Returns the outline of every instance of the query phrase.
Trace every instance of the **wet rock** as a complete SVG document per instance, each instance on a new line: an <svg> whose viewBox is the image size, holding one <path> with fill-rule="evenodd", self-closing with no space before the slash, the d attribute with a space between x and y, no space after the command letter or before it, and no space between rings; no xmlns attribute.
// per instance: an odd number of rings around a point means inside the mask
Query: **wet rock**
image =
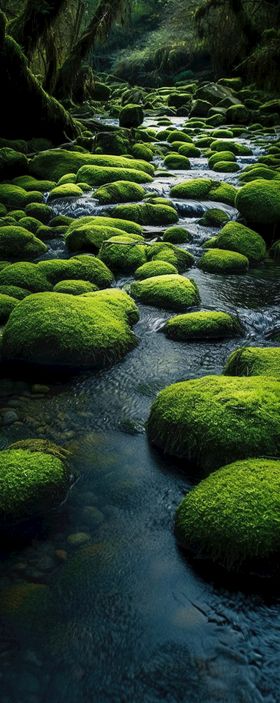
<svg viewBox="0 0 280 703"><path fill-rule="evenodd" d="M67 539L68 544L69 544L74 547L78 547L84 544L85 544L91 540L91 536L87 533L83 532L77 532L79 533L74 533L69 535Z"/></svg>

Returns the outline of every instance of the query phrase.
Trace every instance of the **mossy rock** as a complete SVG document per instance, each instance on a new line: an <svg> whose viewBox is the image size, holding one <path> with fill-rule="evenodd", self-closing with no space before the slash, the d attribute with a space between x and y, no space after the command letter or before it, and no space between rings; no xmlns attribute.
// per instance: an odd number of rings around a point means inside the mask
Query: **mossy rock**
<svg viewBox="0 0 280 703"><path fill-rule="evenodd" d="M280 348L270 348L244 347L234 351L227 360L224 370L224 375L237 376L258 376L263 375L280 377Z"/></svg>
<svg viewBox="0 0 280 703"><path fill-rule="evenodd" d="M72 217L64 215L56 215L50 220L49 225L52 227L62 226L66 225L69 226L74 220Z"/></svg>
<svg viewBox="0 0 280 703"><path fill-rule="evenodd" d="M246 146L247 145L242 144L232 141L217 140L212 142L211 147L214 151L230 151L237 156L248 156L253 154L251 148Z"/></svg>
<svg viewBox="0 0 280 703"><path fill-rule="evenodd" d="M30 203L25 207L26 216L33 217L38 220L44 224L48 224L53 214L52 210L47 204L39 203L33 202L35 203Z"/></svg>
<svg viewBox="0 0 280 703"><path fill-rule="evenodd" d="M48 179L43 180L39 180L30 175L23 175L18 177L13 180L13 184L14 184L26 190L27 192L31 191L35 191L44 193L49 191L56 186L56 182Z"/></svg>
<svg viewBox="0 0 280 703"><path fill-rule="evenodd" d="M18 262L5 267L4 269L0 271L0 286L14 286L22 288L25 290L33 292L49 291L52 289L52 285L42 271L40 270L39 265L27 262Z"/></svg>
<svg viewBox="0 0 280 703"><path fill-rule="evenodd" d="M18 223L19 227L26 229L34 234L36 234L38 230L42 225L42 224L38 219L31 217L24 216L18 220Z"/></svg>
<svg viewBox="0 0 280 703"><path fill-rule="evenodd" d="M149 260L160 261L164 261L172 264L178 269L180 273L185 271L193 265L194 261L194 256L189 252L180 248L173 244L168 242L156 242L148 247L147 251L147 255Z"/></svg>
<svg viewBox="0 0 280 703"><path fill-rule="evenodd" d="M279 224L280 220L280 181L268 181L260 179L244 185L239 191L236 198L236 207L248 223L271 225Z"/></svg>
<svg viewBox="0 0 280 703"><path fill-rule="evenodd" d="M137 159L141 159L145 160L149 162L152 161L153 157L153 152L151 148L150 148L145 144L139 143L135 143L131 149L131 154Z"/></svg>
<svg viewBox="0 0 280 703"><path fill-rule="evenodd" d="M133 183L129 181L115 181L115 182L103 186L98 189L95 193L95 197L103 204L119 203L134 202L141 201L145 195L145 189L139 184Z"/></svg>
<svg viewBox="0 0 280 703"><path fill-rule="evenodd" d="M141 280L155 276L158 276L172 274L177 274L178 272L177 268L173 265L167 262L163 261L148 261L138 268L136 270L134 273L136 279Z"/></svg>
<svg viewBox="0 0 280 703"><path fill-rule="evenodd" d="M8 294L7 294L0 292L0 323L1 325L5 324L9 317L11 313L19 302L19 300Z"/></svg>
<svg viewBox="0 0 280 703"><path fill-rule="evenodd" d="M122 231L128 234L135 234L142 235L143 230L142 226L136 223L131 221L113 217L97 216L85 216L75 219L70 223L67 231L67 235L79 229L84 227L84 225L90 224L94 226L107 227L112 227Z"/></svg>
<svg viewBox="0 0 280 703"><path fill-rule="evenodd" d="M246 108L244 104L235 104L237 105L232 105L228 108L226 112L227 120L230 123L240 125L244 125L248 124L250 117L250 111Z"/></svg>
<svg viewBox="0 0 280 703"><path fill-rule="evenodd" d="M209 158L208 162L209 168L213 168L214 167L216 163L223 162L229 162L233 163L237 160L235 156L232 152L228 151L223 151L225 152L214 152Z"/></svg>
<svg viewBox="0 0 280 703"><path fill-rule="evenodd" d="M198 263L198 267L204 271L209 273L226 274L236 274L247 273L249 266L249 261L247 257L234 251L222 250L218 248L209 248L202 256ZM218 241L216 239L216 245L218 245Z"/></svg>
<svg viewBox="0 0 280 703"><path fill-rule="evenodd" d="M188 170L192 167L191 166L189 159L185 156L181 154L175 153L171 153L166 156L164 160L164 164L168 169L181 170Z"/></svg>
<svg viewBox="0 0 280 703"><path fill-rule="evenodd" d="M171 187L171 191L170 192L172 197L176 197L184 199L207 199L210 190L213 182L207 178L200 178L196 179L191 179Z"/></svg>
<svg viewBox="0 0 280 703"><path fill-rule="evenodd" d="M275 170L271 169L266 166L260 164L252 168L247 171L245 170L240 174L239 181L241 185L252 182L253 181L262 179L270 181L275 179L279 179L279 174Z"/></svg>
<svg viewBox="0 0 280 703"><path fill-rule="evenodd" d="M97 255L103 243L113 237L123 235L123 231L117 228L99 225L93 225L89 223L73 229L68 233L66 233L65 242L68 248L71 252L86 251Z"/></svg>
<svg viewBox="0 0 280 703"><path fill-rule="evenodd" d="M66 184L59 185L52 189L49 195L48 200L49 202L56 199L65 198L75 198L83 196L83 191L77 184L65 183Z"/></svg>
<svg viewBox="0 0 280 703"><path fill-rule="evenodd" d="M105 303L110 307L112 314L115 312L117 317L119 314L120 309L128 322L131 326L137 323L139 319L139 311L137 306L135 302L132 297L122 290L117 288L113 288L111 289L105 289L101 291L98 291L98 300ZM90 293L85 293L83 297L94 297L94 294Z"/></svg>
<svg viewBox="0 0 280 703"><path fill-rule="evenodd" d="M124 168L114 167L92 166L90 165L81 167L77 175L78 180L86 183L93 187L101 186L120 181L127 181L137 184L152 182L152 176L145 172L132 167L133 162L131 162L131 167L128 166Z"/></svg>
<svg viewBox="0 0 280 703"><path fill-rule="evenodd" d="M19 303L10 317L3 334L3 357L11 362L49 366L57 366L75 368L100 367L118 360L136 345L136 338L129 326L129 314L131 307L122 301L118 304L113 294L113 309L110 303L110 292L106 298L97 292L77 296L55 293L44 293L31 295ZM21 314L16 314L18 309Z"/></svg>
<svg viewBox="0 0 280 703"><path fill-rule="evenodd" d="M181 546L194 553L196 557L210 560L229 571L244 572L264 573L264 569L271 574L277 571L280 549L280 531L279 520L280 498L280 461L263 458L250 459L237 461L221 468L205 479L188 493L179 506L176 515L176 533Z"/></svg>
<svg viewBox="0 0 280 703"><path fill-rule="evenodd" d="M0 255L14 259L31 260L43 254L47 251L47 246L36 237L30 231L19 226L7 226L5 227L0 227Z"/></svg>
<svg viewBox="0 0 280 703"><path fill-rule="evenodd" d="M8 285L0 285L0 295L4 295L10 297L14 299L21 300L25 298L26 296L31 294L29 290L24 289L18 286Z"/></svg>
<svg viewBox="0 0 280 703"><path fill-rule="evenodd" d="M154 170L153 167L144 160L128 159L122 156L93 154L82 152L69 151L62 149L56 149L42 152L36 155L31 161L29 165L30 173L37 178L44 179L50 179L57 182L60 178L66 174L77 174L83 166L93 165L101 167L105 167L125 169L134 169L152 175ZM79 176L77 180L87 182L87 179Z"/></svg>
<svg viewBox="0 0 280 703"><path fill-rule="evenodd" d="M111 95L111 88L107 85L101 82L96 81L98 82L95 82L92 97L93 100L102 102L106 102L110 99Z"/></svg>
<svg viewBox="0 0 280 703"><path fill-rule="evenodd" d="M277 379L266 376L239 377L221 376L207 376L199 379L185 381L169 386L159 393L152 406L147 427L149 437L151 442L167 453L186 460L189 465L207 473L231 461L264 455L278 458L280 449L280 383Z"/></svg>
<svg viewBox="0 0 280 703"><path fill-rule="evenodd" d="M167 228L163 234L163 242L169 242L175 244L190 242L192 237L188 230L183 227L179 226L173 226L168 228Z"/></svg>
<svg viewBox="0 0 280 703"><path fill-rule="evenodd" d="M23 173L27 171L28 164L28 160L26 156L22 153L10 148L0 148L0 177L1 181L4 178L10 180L18 175Z"/></svg>
<svg viewBox="0 0 280 703"><path fill-rule="evenodd" d="M24 209L27 202L27 192L21 187L10 184L4 183L0 183L0 201L6 208L11 209Z"/></svg>
<svg viewBox="0 0 280 703"><path fill-rule="evenodd" d="M177 142L184 143L191 143L191 137L183 132L184 131L177 130L173 130L170 132L165 131L165 135L166 137L168 142L172 144ZM157 135L161 137L161 139L165 137L161 134L162 135Z"/></svg>
<svg viewBox="0 0 280 703"><path fill-rule="evenodd" d="M177 274L170 274L166 275L160 275L138 281L131 284L131 293L134 298L145 304L176 311L185 310L195 305L199 304L200 299L198 289L195 283L191 280Z"/></svg>
<svg viewBox="0 0 280 703"><path fill-rule="evenodd" d="M139 127L143 123L144 119L144 115L143 108L139 105L130 103L124 106L121 110L119 116L119 120L120 126L126 128L130 128Z"/></svg>
<svg viewBox="0 0 280 703"><path fill-rule="evenodd" d="M146 246L143 238L138 235L121 234L123 235L113 237L104 242L101 247L99 254L100 258L112 271L119 272L133 272L147 261Z"/></svg>
<svg viewBox="0 0 280 703"><path fill-rule="evenodd" d="M105 264L94 256L86 254L81 254L66 260L56 259L41 261L37 265L39 271L50 283L54 285L63 280L84 280L94 284L99 288L105 288L110 287L113 281L113 276L111 272Z"/></svg>
<svg viewBox="0 0 280 703"><path fill-rule="evenodd" d="M1 218L6 215L7 215L7 209L5 205L1 203L0 204L0 218ZM23 213L24 215L24 212Z"/></svg>
<svg viewBox="0 0 280 703"><path fill-rule="evenodd" d="M72 295L80 295L98 290L97 286L87 281L79 280L66 280L61 281L55 285L53 291L57 293L64 293Z"/></svg>
<svg viewBox="0 0 280 703"><path fill-rule="evenodd" d="M199 148L193 144L185 144L179 147L179 154L189 158L200 158L201 154L201 152Z"/></svg>
<svg viewBox="0 0 280 703"><path fill-rule="evenodd" d="M215 163L213 167L212 167L214 171L224 173L234 173L240 170L240 166L237 163L229 161L220 161Z"/></svg>
<svg viewBox="0 0 280 703"><path fill-rule="evenodd" d="M238 193L238 189L234 186L228 183L225 182L213 185L212 186L208 195L208 200L215 201L234 206L237 193Z"/></svg>
<svg viewBox="0 0 280 703"><path fill-rule="evenodd" d="M203 226L210 227L220 227L226 224L230 219L228 214L222 210L215 208L210 208L204 213L203 217L199 220L199 224Z"/></svg>
<svg viewBox="0 0 280 703"><path fill-rule="evenodd" d="M113 210L113 215L122 219L130 220L143 225L155 225L153 226L176 223L179 219L177 211L172 207L165 205L146 203L139 203L141 204L121 205L116 206Z"/></svg>
<svg viewBox="0 0 280 703"><path fill-rule="evenodd" d="M270 250L270 254L273 259L278 262L280 259L280 240L277 240L273 245Z"/></svg>
<svg viewBox="0 0 280 703"><path fill-rule="evenodd" d="M238 319L232 315L224 312L200 311L179 315L169 319L164 326L164 331L167 337L176 341L207 340L214 340L234 337L240 335L242 331L241 325Z"/></svg>
<svg viewBox="0 0 280 703"><path fill-rule="evenodd" d="M70 485L70 470L66 463L56 456L48 452L23 448L10 448L0 453L0 525L14 523L44 514L57 507L66 498Z"/></svg>
<svg viewBox="0 0 280 703"><path fill-rule="evenodd" d="M266 245L262 237L257 233L241 224L232 221L226 224L218 233L216 242L218 248L235 251L247 257L253 263L261 261L266 256Z"/></svg>

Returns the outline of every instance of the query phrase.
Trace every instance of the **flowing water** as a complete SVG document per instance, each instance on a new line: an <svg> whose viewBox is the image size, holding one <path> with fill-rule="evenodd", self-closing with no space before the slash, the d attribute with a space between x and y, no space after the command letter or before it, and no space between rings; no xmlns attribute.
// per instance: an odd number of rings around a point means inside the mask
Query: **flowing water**
<svg viewBox="0 0 280 703"><path fill-rule="evenodd" d="M0 569L0 599L7 603L7 617L2 619L0 631L0 703L154 703L165 700L169 703L278 703L280 699L279 651L280 597L270 584L242 586L217 580L213 569L203 573L178 550L173 532L174 512L181 498L192 485L193 477L185 475L179 465L150 448L145 433L145 424L154 395L171 382L221 372L227 355L238 345L270 346L269 334L277 325L280 296L279 267L267 262L241 276L207 275L194 266L190 274L200 287L201 309L225 310L239 315L245 330L242 340L182 344L167 340L160 329L171 313L140 305L140 320L135 329L139 342L138 347L112 368L69 378L53 378L37 371L30 378L0 379L1 411L4 423L0 448L19 438L46 437L73 450L74 483L67 502L39 526L33 526L33 535L22 535L22 543L7 550L2 546ZM214 203L177 202L181 222L195 235L188 249L199 255L202 242L217 231L198 225L199 214ZM171 182L206 174L207 161L195 159L189 172L159 178L146 188L168 196ZM54 210L78 216L100 211L96 201L87 195L74 203L55 203ZM48 256L67 256L61 239L52 242ZM219 175L224 181L237 182L237 176ZM218 204L234 218L234 208ZM259 147L253 144L253 161L258 157ZM121 278L116 284L122 286L131 279ZM246 156L239 163L249 163Z"/></svg>

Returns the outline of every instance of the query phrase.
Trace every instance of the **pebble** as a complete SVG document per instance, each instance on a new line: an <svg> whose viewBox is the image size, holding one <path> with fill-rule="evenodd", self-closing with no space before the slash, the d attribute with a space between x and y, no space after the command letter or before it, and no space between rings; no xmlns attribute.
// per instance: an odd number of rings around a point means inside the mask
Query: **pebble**
<svg viewBox="0 0 280 703"><path fill-rule="evenodd" d="M77 532L79 533L74 533L69 535L67 539L67 542L72 546L76 547L86 543L90 541L91 539L90 535L88 533L82 532Z"/></svg>

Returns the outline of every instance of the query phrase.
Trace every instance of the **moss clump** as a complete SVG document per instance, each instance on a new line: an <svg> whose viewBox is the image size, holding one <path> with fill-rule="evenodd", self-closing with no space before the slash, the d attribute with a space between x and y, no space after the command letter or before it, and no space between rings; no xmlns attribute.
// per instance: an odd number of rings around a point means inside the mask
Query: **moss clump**
<svg viewBox="0 0 280 703"><path fill-rule="evenodd" d="M11 180L19 174L23 173L27 170L28 162L27 158L24 154L14 150L10 148L0 148L0 179L7 178L5 179Z"/></svg>
<svg viewBox="0 0 280 703"><path fill-rule="evenodd" d="M50 291L52 286L42 271L40 270L39 265L27 262L19 262L5 267L4 269L0 271L0 285L19 287L31 292Z"/></svg>
<svg viewBox="0 0 280 703"><path fill-rule="evenodd" d="M173 274L156 276L132 283L131 288L131 292L132 296L141 302L148 305L152 305L156 307L161 307L172 310L184 310L198 304L200 299L198 289L194 282L182 276Z"/></svg>
<svg viewBox="0 0 280 703"><path fill-rule="evenodd" d="M0 201L3 205L9 209L24 209L27 202L27 192L23 188L11 184L1 183L0 186Z"/></svg>
<svg viewBox="0 0 280 703"><path fill-rule="evenodd" d="M141 201L145 195L145 189L139 184L134 183L125 181L115 181L114 183L108 184L101 187L96 191L95 196L99 201L100 203L104 204L134 202Z"/></svg>
<svg viewBox="0 0 280 703"><path fill-rule="evenodd" d="M140 143L135 143L131 149L131 154L137 159L141 159L145 160L149 162L152 161L153 157L153 153L152 149L147 146L146 144Z"/></svg>
<svg viewBox="0 0 280 703"><path fill-rule="evenodd" d="M10 295L1 293L0 291L0 325L5 324L14 308L19 302L18 300Z"/></svg>
<svg viewBox="0 0 280 703"><path fill-rule="evenodd" d="M137 306L135 302L125 291L115 288L111 289L106 289L98 292L98 300L101 302L105 302L110 308L112 312L118 316L121 310L127 321L131 326L137 323L139 319L139 311ZM94 295L90 293L86 293L85 297L94 297Z"/></svg>
<svg viewBox="0 0 280 703"><path fill-rule="evenodd" d="M121 127L128 128L139 127L143 123L144 119L144 114L143 110L141 106L136 104L127 104L121 110L119 116L119 123Z"/></svg>
<svg viewBox="0 0 280 703"><path fill-rule="evenodd" d="M66 280L61 281L55 285L53 291L57 293L64 293L72 295L81 295L90 292L94 292L98 290L97 286L87 281L79 280Z"/></svg>
<svg viewBox="0 0 280 703"><path fill-rule="evenodd" d="M49 180L39 180L30 175L23 175L18 177L13 180L13 184L14 184L24 189L28 192L31 191L35 191L44 193L49 191L56 186L55 181Z"/></svg>
<svg viewBox="0 0 280 703"><path fill-rule="evenodd" d="M207 376L199 379L186 381L169 386L159 393L152 406L147 428L150 440L166 453L186 459L191 466L209 472L233 460L263 455L274 457L279 456L280 444L280 383L277 379L265 376L253 377Z"/></svg>
<svg viewBox="0 0 280 703"><path fill-rule="evenodd" d="M0 453L0 524L13 523L46 513L60 504L66 498L70 485L70 471L66 464L59 458L47 452L37 450L33 451L25 448L11 448Z"/></svg>
<svg viewBox="0 0 280 703"><path fill-rule="evenodd" d="M136 339L128 324L128 313L123 302L119 305L114 297L114 308L108 299L97 292L83 296L63 295L56 293L43 293L29 296L18 305L11 316L5 328L3 338L3 357L9 361L48 366L57 366L77 368L88 367L100 367L119 359L136 345Z"/></svg>
<svg viewBox="0 0 280 703"><path fill-rule="evenodd" d="M256 164L254 167L247 171L245 169L240 175L239 180L241 185L257 180L261 179L268 180L273 180L279 177L278 173L274 170L260 164Z"/></svg>
<svg viewBox="0 0 280 703"><path fill-rule="evenodd" d="M24 210L20 210L16 209L18 210L13 210L9 212L9 217L10 217L17 221L17 222L24 217L25 217L25 212ZM2 218L0 222L0 225L3 226L3 222L4 218Z"/></svg>
<svg viewBox="0 0 280 703"><path fill-rule="evenodd" d="M26 215L30 217L37 219L44 224L48 224L53 214L51 208L47 205L42 203L38 203L34 202L27 205L25 209Z"/></svg>
<svg viewBox="0 0 280 703"><path fill-rule="evenodd" d="M22 227L18 226L7 226L5 227L0 227L0 256L10 257L10 258L15 259L19 258L27 260L33 259L43 254L47 251L47 246L30 232Z"/></svg>
<svg viewBox="0 0 280 703"><path fill-rule="evenodd" d="M18 220L19 227L26 229L34 234L36 234L36 233L41 226L41 222L35 218L31 217L26 217L24 216Z"/></svg>
<svg viewBox="0 0 280 703"><path fill-rule="evenodd" d="M140 203L142 204L119 205L113 210L113 214L118 217L136 222L143 225L159 225L176 223L179 218L177 212L174 208L164 205L145 203Z"/></svg>
<svg viewBox="0 0 280 703"><path fill-rule="evenodd" d="M142 235L143 228L138 224L134 222L113 217L93 216L85 216L73 220L69 226L67 231L67 235L79 229L84 227L84 225L90 224L96 226L116 228L128 234L135 234Z"/></svg>
<svg viewBox="0 0 280 703"><path fill-rule="evenodd" d="M247 184L240 189L236 198L236 207L246 220L250 223L272 225L280 223L280 181L268 181L260 179Z"/></svg>
<svg viewBox="0 0 280 703"><path fill-rule="evenodd" d="M173 265L181 272L185 271L193 265L194 261L194 256L189 252L182 249L171 243L167 242L157 242L149 246L147 250L147 255L149 260L160 261L164 261Z"/></svg>
<svg viewBox="0 0 280 703"><path fill-rule="evenodd" d="M229 215L222 210L215 208L211 208L205 212L202 218L200 219L199 224L208 227L220 227L226 224L230 220Z"/></svg>
<svg viewBox="0 0 280 703"><path fill-rule="evenodd" d="M197 179L193 179L183 182L172 187L170 192L172 197L176 197L184 199L207 199L210 190L212 185L212 181L207 178L199 178Z"/></svg>
<svg viewBox="0 0 280 703"><path fill-rule="evenodd" d="M131 161L131 166L125 167L127 168L95 166L83 166L78 172L77 176L79 180L93 186L101 186L118 181L122 180L140 184L148 182L152 182L152 177L146 172L133 168Z"/></svg>
<svg viewBox="0 0 280 703"><path fill-rule="evenodd" d="M177 274L178 272L177 268L173 265L167 262L163 261L150 261L137 268L134 274L136 279L140 280L157 276L165 275L170 274Z"/></svg>
<svg viewBox="0 0 280 703"><path fill-rule="evenodd" d="M212 185L212 186L208 195L209 200L216 201L230 205L234 206L236 197L238 190L232 185L228 183L220 183Z"/></svg>
<svg viewBox="0 0 280 703"><path fill-rule="evenodd" d="M216 162L214 166L212 167L214 171L218 172L227 173L232 173L236 172L240 170L240 166L236 163L228 161L218 161L220 162Z"/></svg>
<svg viewBox="0 0 280 703"><path fill-rule="evenodd" d="M180 146L179 149L179 154L189 158L198 158L201 156L201 152L199 148L193 144L189 143L191 144L185 144Z"/></svg>
<svg viewBox="0 0 280 703"><path fill-rule="evenodd" d="M245 347L236 350L230 355L225 365L224 374L232 376L258 376L263 375L280 377L280 348L269 348Z"/></svg>
<svg viewBox="0 0 280 703"><path fill-rule="evenodd" d="M172 143L181 142L191 143L191 139L188 135L183 132L179 130L173 130L170 132L166 132L167 141L172 144ZM163 135L161 135L161 138L163 138Z"/></svg>
<svg viewBox="0 0 280 703"><path fill-rule="evenodd" d="M168 320L164 327L164 331L168 338L178 341L205 340L229 338L234 337L241 334L242 328L238 319L232 315L224 312L200 311L176 316Z"/></svg>
<svg viewBox="0 0 280 703"><path fill-rule="evenodd" d="M280 461L261 458L235 462L223 467L204 480L187 494L177 509L176 518L176 532L181 545L194 553L200 558L207 558L230 571L251 570L269 563L278 562L280 548L280 533L279 520L280 498Z"/></svg>
<svg viewBox="0 0 280 703"><path fill-rule="evenodd" d="M78 185L69 183L68 184L64 184L57 186L50 192L48 200L51 201L56 199L65 198L74 198L83 196L83 191Z"/></svg>
<svg viewBox="0 0 280 703"><path fill-rule="evenodd" d="M147 261L146 246L143 238L141 238L137 235L122 234L122 235L109 239L102 244L99 254L101 260L106 263L109 268L113 271L132 272Z"/></svg>
<svg viewBox="0 0 280 703"><path fill-rule="evenodd" d="M280 259L280 240L277 240L273 245L270 250L270 254L272 258L276 261L279 261Z"/></svg>
<svg viewBox="0 0 280 703"><path fill-rule="evenodd" d="M23 299L28 295L30 295L30 291L29 291L18 286L8 285L0 285L0 293L18 300L22 300Z"/></svg>
<svg viewBox="0 0 280 703"><path fill-rule="evenodd" d="M223 152L214 152L210 157L208 161L209 168L213 168L214 167L216 163L223 161L224 162L230 162L234 163L236 159L235 155L230 151L225 151Z"/></svg>
<svg viewBox="0 0 280 703"><path fill-rule="evenodd" d="M260 261L266 256L266 246L262 237L257 233L245 226L236 222L230 222L222 228L222 230L218 233L216 242L218 248L235 251L247 257L249 261L256 262Z"/></svg>
<svg viewBox="0 0 280 703"><path fill-rule="evenodd" d="M44 179L49 179L57 181L66 174L80 173L81 167L92 165L99 167L106 167L124 169L132 169L152 175L155 172L153 166L144 160L129 159L122 156L92 154L84 152L69 151L62 149L48 150L36 155L31 161L29 165L30 173L37 178ZM89 182L79 175L77 177L79 182Z"/></svg>
<svg viewBox="0 0 280 703"><path fill-rule="evenodd" d="M89 223L73 229L68 233L66 233L65 242L68 248L72 252L85 251L96 254L98 253L103 243L104 242L113 237L123 235L123 231L117 228L99 225L93 225Z"/></svg>
<svg viewBox="0 0 280 703"><path fill-rule="evenodd" d="M234 155L239 156L247 156L252 155L252 150L248 147L246 145L242 144L232 141L217 140L211 143L211 149L214 151L231 151Z"/></svg>
<svg viewBox="0 0 280 703"><path fill-rule="evenodd" d="M181 154L175 153L171 153L166 156L164 160L164 164L168 169L181 170L188 170L192 167L191 166L189 159L185 156Z"/></svg>
<svg viewBox="0 0 280 703"><path fill-rule="evenodd" d="M166 229L163 235L163 241L172 243L176 244L190 242L193 236L183 227L179 226L173 226Z"/></svg>
<svg viewBox="0 0 280 703"><path fill-rule="evenodd" d="M203 271L211 273L234 274L238 274L246 272L249 267L249 261L247 257L234 251L222 250L218 248L211 248L205 252L197 264ZM215 244L218 245L218 237Z"/></svg>
<svg viewBox="0 0 280 703"><path fill-rule="evenodd" d="M99 288L105 288L110 287L113 281L113 277L111 272L104 263L94 256L82 254L67 260L55 259L42 261L37 264L38 271L53 285L63 280L84 280L94 284Z"/></svg>

